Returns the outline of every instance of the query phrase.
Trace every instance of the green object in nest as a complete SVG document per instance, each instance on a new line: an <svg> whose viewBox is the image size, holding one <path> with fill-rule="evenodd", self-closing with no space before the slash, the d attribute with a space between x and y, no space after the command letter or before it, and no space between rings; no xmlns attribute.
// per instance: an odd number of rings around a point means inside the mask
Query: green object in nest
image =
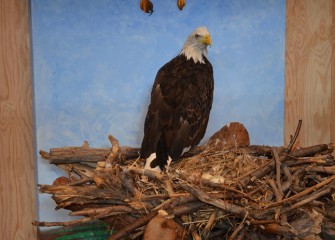
<svg viewBox="0 0 335 240"><path fill-rule="evenodd" d="M80 226L62 228L62 229L53 230L51 234L55 236L51 239L58 240L107 240L111 233L111 230L108 229L108 224L98 221L96 221L88 224L78 225Z"/></svg>

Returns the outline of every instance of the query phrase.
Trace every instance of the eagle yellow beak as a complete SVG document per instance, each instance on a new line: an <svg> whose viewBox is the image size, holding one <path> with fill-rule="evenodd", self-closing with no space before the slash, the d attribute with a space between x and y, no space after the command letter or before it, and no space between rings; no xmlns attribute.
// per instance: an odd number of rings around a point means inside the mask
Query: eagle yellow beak
<svg viewBox="0 0 335 240"><path fill-rule="evenodd" d="M203 36L203 38L201 40L202 43L208 45L212 46L212 39L211 41L210 35L207 35Z"/></svg>

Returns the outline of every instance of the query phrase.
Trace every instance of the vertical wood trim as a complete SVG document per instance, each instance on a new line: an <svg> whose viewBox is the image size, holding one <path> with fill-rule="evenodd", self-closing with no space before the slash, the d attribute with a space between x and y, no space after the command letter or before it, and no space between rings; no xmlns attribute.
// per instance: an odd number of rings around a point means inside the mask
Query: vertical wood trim
<svg viewBox="0 0 335 240"><path fill-rule="evenodd" d="M34 152L33 129L32 104L32 92L30 58L30 47L29 0L1 0L0 3L0 114L0 151L1 155L0 160L0 239L37 239L37 233L36 229L31 223L36 217L35 177L34 166Z"/></svg>
<svg viewBox="0 0 335 240"><path fill-rule="evenodd" d="M331 83L332 81L331 88L331 110L330 108L331 114L331 122L330 127L331 137L330 141L333 143L335 143L335 0L333 0L332 3L332 76ZM334 153L335 155L335 150Z"/></svg>
<svg viewBox="0 0 335 240"><path fill-rule="evenodd" d="M286 146L290 142L290 137L294 132L299 119L303 119L303 125L301 129L297 144L301 146L307 146L320 143L329 143L331 139L331 125L334 125L332 105L332 66L332 21L332 4L334 0L286 0L286 7L287 14L286 19L286 52L285 73L286 85L285 89L284 134L284 141Z"/></svg>

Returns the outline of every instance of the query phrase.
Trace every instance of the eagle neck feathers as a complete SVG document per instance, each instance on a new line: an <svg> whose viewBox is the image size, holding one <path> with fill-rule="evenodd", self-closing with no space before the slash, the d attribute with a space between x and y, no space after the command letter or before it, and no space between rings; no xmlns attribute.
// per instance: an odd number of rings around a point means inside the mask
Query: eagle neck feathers
<svg viewBox="0 0 335 240"><path fill-rule="evenodd" d="M207 49L205 46L202 48L192 42L186 41L180 53L180 55L184 55L185 56L187 60L193 59L194 63L200 63L205 64L204 56L205 57L207 58Z"/></svg>

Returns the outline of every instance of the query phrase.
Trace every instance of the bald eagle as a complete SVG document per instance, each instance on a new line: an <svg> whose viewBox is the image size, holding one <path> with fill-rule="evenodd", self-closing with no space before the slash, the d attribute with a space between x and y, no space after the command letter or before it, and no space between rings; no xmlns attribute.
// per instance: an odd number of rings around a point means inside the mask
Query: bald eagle
<svg viewBox="0 0 335 240"><path fill-rule="evenodd" d="M146 159L145 169L149 169L161 172L163 168L179 158L183 153L199 143L205 134L212 105L214 83L212 66L207 57L207 46L212 44L209 32L205 27L199 27L192 32L188 37L182 48L181 53L160 68L156 76L151 93L151 100L144 123L144 135L141 146L141 157Z"/></svg>

